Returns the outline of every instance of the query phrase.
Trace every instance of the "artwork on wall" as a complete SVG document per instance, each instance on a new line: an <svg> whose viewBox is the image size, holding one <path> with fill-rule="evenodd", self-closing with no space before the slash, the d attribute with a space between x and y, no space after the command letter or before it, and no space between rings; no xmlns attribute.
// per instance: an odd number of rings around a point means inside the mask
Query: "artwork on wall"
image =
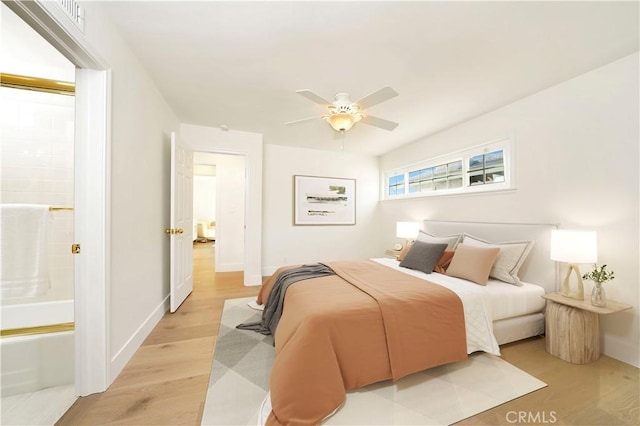
<svg viewBox="0 0 640 426"><path fill-rule="evenodd" d="M294 225L355 225L355 201L356 179L351 179L294 175Z"/></svg>

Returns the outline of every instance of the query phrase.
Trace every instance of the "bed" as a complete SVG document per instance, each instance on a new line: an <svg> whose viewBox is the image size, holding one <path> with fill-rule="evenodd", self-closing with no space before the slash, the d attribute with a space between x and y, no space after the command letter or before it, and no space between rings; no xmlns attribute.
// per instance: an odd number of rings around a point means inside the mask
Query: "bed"
<svg viewBox="0 0 640 426"><path fill-rule="evenodd" d="M435 235L468 234L491 241L499 242L518 241L533 241L533 247L518 272L524 287L530 289L534 286L541 287L545 294L557 291L558 285L558 264L550 259L550 250L551 230L559 228L556 224L519 223L474 222L424 220L423 225L424 230ZM495 295L492 303L494 310L493 329L497 342L501 345L544 333L544 303L537 298L523 292L516 292L517 288L513 288L498 282L507 293L500 295ZM501 310L510 307L514 309L507 312ZM534 291L540 294L540 290L533 287ZM495 289L491 284L488 288Z"/></svg>
<svg viewBox="0 0 640 426"><path fill-rule="evenodd" d="M270 388L271 413L266 424L317 424L341 406L346 391L387 379L396 379L432 367L465 359L468 353L479 351L500 355L499 345L543 333L544 329L544 292L555 291L557 273L555 263L549 260L549 234L554 225L513 224L425 221L423 228L425 234L435 239L427 244L432 250L440 236L458 235L468 238L456 251L470 250L474 238L483 243L522 241L531 242L526 259L518 267L518 286L488 277L485 285L477 285L459 277L438 273L429 274L402 266L409 263L387 258L348 262L327 262L336 275L303 280L288 288L281 319L275 334L276 356L271 375ZM258 303L262 303L276 284L280 269L264 284L258 297ZM500 253L496 247L472 248L485 254Z"/></svg>

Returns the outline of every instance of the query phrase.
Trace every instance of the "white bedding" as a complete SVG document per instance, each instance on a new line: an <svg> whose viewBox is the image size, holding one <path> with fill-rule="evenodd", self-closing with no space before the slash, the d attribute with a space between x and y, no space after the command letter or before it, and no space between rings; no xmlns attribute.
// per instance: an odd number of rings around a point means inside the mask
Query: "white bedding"
<svg viewBox="0 0 640 426"><path fill-rule="evenodd" d="M467 337L467 353L482 351L495 355L500 355L500 350L493 332L493 327L489 304L485 287L471 284L465 280L436 273L428 274L398 266L400 262L389 258L374 258L373 261L411 275L443 286L455 292L462 299Z"/></svg>
<svg viewBox="0 0 640 426"><path fill-rule="evenodd" d="M489 314L493 321L535 313L544 311L545 301L542 296L545 294L545 289L537 285L521 282L522 286L518 287L510 284L495 280L490 280L484 290L488 299L488 304Z"/></svg>

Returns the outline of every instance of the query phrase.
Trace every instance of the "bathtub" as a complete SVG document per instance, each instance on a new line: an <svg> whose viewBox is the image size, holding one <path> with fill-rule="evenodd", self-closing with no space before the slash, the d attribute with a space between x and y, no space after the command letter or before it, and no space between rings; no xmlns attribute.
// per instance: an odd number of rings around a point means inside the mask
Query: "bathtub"
<svg viewBox="0 0 640 426"><path fill-rule="evenodd" d="M1 397L33 392L49 387L74 384L74 372L75 354L74 331L63 331L39 334L8 336L0 338L1 374ZM73 323L73 300L58 301L1 306L2 330L19 329L69 323Z"/></svg>

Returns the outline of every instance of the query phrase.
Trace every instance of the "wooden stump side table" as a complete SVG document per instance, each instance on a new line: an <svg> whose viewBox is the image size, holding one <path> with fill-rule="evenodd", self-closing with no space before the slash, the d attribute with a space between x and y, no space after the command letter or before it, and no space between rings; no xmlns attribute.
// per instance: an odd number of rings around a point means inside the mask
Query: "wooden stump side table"
<svg viewBox="0 0 640 426"><path fill-rule="evenodd" d="M597 360L600 356L600 346L599 315L615 313L631 308L631 306L612 301L607 301L607 306L603 307L592 306L589 300L579 300L566 297L559 293L551 293L543 296L547 301L545 316L546 349L548 353L571 363L578 364L585 364Z"/></svg>

